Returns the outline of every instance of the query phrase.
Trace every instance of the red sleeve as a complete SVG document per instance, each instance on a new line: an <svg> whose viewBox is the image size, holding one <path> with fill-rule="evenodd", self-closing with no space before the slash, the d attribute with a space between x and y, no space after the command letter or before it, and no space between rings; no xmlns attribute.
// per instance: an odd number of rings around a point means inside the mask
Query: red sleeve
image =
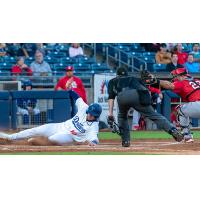
<svg viewBox="0 0 200 200"><path fill-rule="evenodd" d="M28 76L32 76L32 72L31 68L28 68L27 70Z"/></svg>
<svg viewBox="0 0 200 200"><path fill-rule="evenodd" d="M180 91L181 91L183 87L183 83L179 81L176 81L172 84L174 85L174 89L173 92L176 93L180 93Z"/></svg>
<svg viewBox="0 0 200 200"><path fill-rule="evenodd" d="M21 73L21 71L19 67L17 66L13 66L11 70L12 73Z"/></svg>
<svg viewBox="0 0 200 200"><path fill-rule="evenodd" d="M65 89L63 86L63 81L65 81L61 78L58 82L55 87L56 92L57 91L59 87L63 89L64 91Z"/></svg>
<svg viewBox="0 0 200 200"><path fill-rule="evenodd" d="M161 93L160 89L149 86L149 89L151 93L155 93L160 94Z"/></svg>

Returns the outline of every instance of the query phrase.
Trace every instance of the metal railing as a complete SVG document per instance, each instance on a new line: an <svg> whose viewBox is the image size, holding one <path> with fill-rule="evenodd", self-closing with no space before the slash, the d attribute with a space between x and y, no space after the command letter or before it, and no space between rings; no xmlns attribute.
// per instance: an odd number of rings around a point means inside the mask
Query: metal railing
<svg viewBox="0 0 200 200"><path fill-rule="evenodd" d="M114 46L110 45L108 45L106 49L106 59L107 65L109 62L109 58L113 59L114 61L118 63L118 67L121 67L123 65L127 66L132 72L136 71L140 71L142 69L147 69L147 63L143 60L133 55L129 52L126 52ZM127 62L123 61L122 59L123 57L127 57ZM114 56L110 54L110 51L115 52ZM137 62L137 66L136 64Z"/></svg>

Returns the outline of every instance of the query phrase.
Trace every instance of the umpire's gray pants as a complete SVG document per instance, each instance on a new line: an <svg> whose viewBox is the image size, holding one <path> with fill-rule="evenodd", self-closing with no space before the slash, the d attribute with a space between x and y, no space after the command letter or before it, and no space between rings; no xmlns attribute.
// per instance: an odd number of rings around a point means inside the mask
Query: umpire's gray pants
<svg viewBox="0 0 200 200"><path fill-rule="evenodd" d="M130 90L126 90L120 93L117 98L119 109L118 117L118 121L119 125L122 129L123 134L122 135L122 140L130 140L130 133L128 123L128 119L127 114L130 107L132 107L143 115L143 116L148 118L157 124L158 128L163 129L167 132L173 128L175 126L167 120L164 116L154 111L153 107L151 105L147 106L141 105L138 93L136 89L132 89Z"/></svg>

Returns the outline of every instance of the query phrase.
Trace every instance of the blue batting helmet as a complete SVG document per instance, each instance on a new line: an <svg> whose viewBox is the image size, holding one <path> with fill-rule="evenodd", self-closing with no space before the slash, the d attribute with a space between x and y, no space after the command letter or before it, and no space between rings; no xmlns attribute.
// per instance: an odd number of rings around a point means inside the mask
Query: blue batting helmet
<svg viewBox="0 0 200 200"><path fill-rule="evenodd" d="M95 118L99 118L102 112L102 108L99 104L95 103L94 103L90 105L86 111L86 113L91 115L95 117Z"/></svg>

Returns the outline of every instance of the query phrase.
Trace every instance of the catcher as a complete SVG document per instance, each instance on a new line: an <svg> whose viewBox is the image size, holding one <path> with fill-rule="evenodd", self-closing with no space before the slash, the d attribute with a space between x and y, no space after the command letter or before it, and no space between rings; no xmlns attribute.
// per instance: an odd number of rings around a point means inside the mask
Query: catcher
<svg viewBox="0 0 200 200"><path fill-rule="evenodd" d="M184 138L186 142L193 142L193 137L190 128L190 118L200 118L200 80L196 79L189 75L186 69L184 68L178 68L174 70L171 73L173 77L173 81L172 83L168 81L160 80L160 86L166 89L172 90L172 91L180 96L185 103L177 107L177 118L181 128L184 135Z"/></svg>
<svg viewBox="0 0 200 200"><path fill-rule="evenodd" d="M168 121L165 117L158 113L154 111L153 107L151 105L151 97L147 85L153 84L157 81L152 75L145 71L142 74L142 78L136 78L128 75L128 71L124 67L120 67L117 71L117 77L110 80L108 84L108 95L109 93L108 102L109 109L108 118L108 123L112 126L115 120L113 114L114 101L117 96L118 108L119 106L118 121L119 125L120 135L122 139L122 147L130 147L130 134L127 115L128 111L131 107L142 114L145 117L147 117L158 125L159 128L163 129L167 132L172 135L175 140L179 142L183 140L183 135L177 130L175 126Z"/></svg>

